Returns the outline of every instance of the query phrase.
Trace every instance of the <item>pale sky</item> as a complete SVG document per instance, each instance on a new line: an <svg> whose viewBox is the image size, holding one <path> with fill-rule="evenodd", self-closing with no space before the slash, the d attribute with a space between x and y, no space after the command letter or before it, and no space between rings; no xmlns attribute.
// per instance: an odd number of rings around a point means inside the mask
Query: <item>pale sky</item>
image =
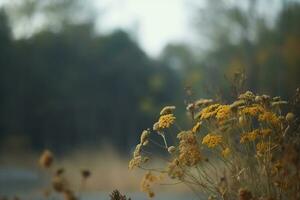
<svg viewBox="0 0 300 200"><path fill-rule="evenodd" d="M189 14L188 3L194 0L89 0L89 2L95 3L96 13L99 9L99 19L97 26L101 32L108 33L116 29L121 28L131 33L142 48L149 55L153 57L157 56L166 44L170 42L176 42L187 41L191 35L189 29ZM0 0L0 7L4 2L8 2L12 0ZM21 31L15 30L16 36ZM40 21L38 19L37 22L38 26Z"/></svg>
<svg viewBox="0 0 300 200"><path fill-rule="evenodd" d="M100 18L99 22L100 30L109 31L119 27L129 31L135 36L140 46L151 56L157 56L166 44L170 42L177 42L189 40L190 34L188 23L189 24L188 4L188 0L111 0L95 0L96 3L100 10L104 11L99 18Z"/></svg>
<svg viewBox="0 0 300 200"><path fill-rule="evenodd" d="M191 25L192 17L193 5L201 6L205 7L205 0L88 0L94 3L96 14L99 14L97 23L96 24L101 33L108 33L119 28L126 30L131 34L141 47L149 56L157 57L167 43L186 42L191 43L196 35ZM265 2L272 2L269 6L263 5L262 6L264 14L271 5L275 6L274 2L280 2L280 0L269 0ZM5 1L12 1L10 0L0 0L0 5ZM228 4L236 0L227 0ZM273 9L269 9L272 14Z"/></svg>

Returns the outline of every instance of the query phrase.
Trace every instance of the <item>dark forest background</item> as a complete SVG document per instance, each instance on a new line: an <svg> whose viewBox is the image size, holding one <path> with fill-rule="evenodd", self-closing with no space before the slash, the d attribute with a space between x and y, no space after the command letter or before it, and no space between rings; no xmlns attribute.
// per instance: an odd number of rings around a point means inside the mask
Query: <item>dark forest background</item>
<svg viewBox="0 0 300 200"><path fill-rule="evenodd" d="M11 10L9 6L3 6L0 12L0 140L2 149L6 151L9 146L32 148L36 150L47 148L54 149L58 152L75 149L82 146L95 146L110 143L120 150L129 150L135 144L142 129L151 126L162 106L167 105L176 105L184 110L185 88L191 87L195 97L221 97L228 102L234 94L231 86L236 84L235 77L242 73L246 75L244 88L261 94L280 95L288 99L300 84L300 4L296 1L279 1L280 9L270 23L259 12L262 1L247 1L247 9L242 8L239 4L228 5L222 1L208 1L205 9L194 9L193 34L199 35L196 45L206 40L208 48L202 49L184 43L167 45L158 58L151 58L147 56L130 34L122 30L117 30L109 34L103 34L95 31L93 19L89 18L75 23L73 14L66 16L67 10L76 3L64 4L63 10L59 4L40 11L39 1L31 1L31 5L24 3L16 10ZM37 12L56 17L46 26L30 35L16 39L13 35L13 30L18 26L14 19L23 19L32 20Z"/></svg>

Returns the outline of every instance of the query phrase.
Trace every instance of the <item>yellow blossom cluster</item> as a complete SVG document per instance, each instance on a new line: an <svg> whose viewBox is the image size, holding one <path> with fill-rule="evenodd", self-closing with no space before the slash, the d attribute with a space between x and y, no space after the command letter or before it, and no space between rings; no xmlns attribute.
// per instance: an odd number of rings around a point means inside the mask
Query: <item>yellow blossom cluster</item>
<svg viewBox="0 0 300 200"><path fill-rule="evenodd" d="M258 121L270 123L273 126L278 126L280 125L280 121L278 117L272 112L262 112L264 113L260 114L258 119L260 120Z"/></svg>
<svg viewBox="0 0 300 200"><path fill-rule="evenodd" d="M164 115L160 116L160 117L157 123L154 125L155 129L159 130L163 129L168 128L175 122L176 117L172 114L168 114Z"/></svg>
<svg viewBox="0 0 300 200"><path fill-rule="evenodd" d="M216 118L218 121L222 121L228 118L229 114L231 113L231 109L229 105L221 105L223 106L219 106L218 110L217 108Z"/></svg>
<svg viewBox="0 0 300 200"><path fill-rule="evenodd" d="M202 143L203 144L207 145L209 148L213 148L220 144L222 141L222 136L217 134L211 133L209 134L208 134L203 138Z"/></svg>
<svg viewBox="0 0 300 200"><path fill-rule="evenodd" d="M258 104L254 104L248 107L245 107L241 109L241 113L246 115L255 116L256 116L261 113L264 112L264 108L260 105Z"/></svg>
<svg viewBox="0 0 300 200"><path fill-rule="evenodd" d="M300 178L288 174L300 174L299 140L294 139L296 136L298 117L290 111L284 116L283 112L287 110L281 108L289 103L278 97L271 97L267 95L256 95L249 91L239 95L233 103L223 104L210 99L202 99L192 102L188 102L187 110L191 120L191 127L182 130L178 123L167 136L163 132L175 123L176 118L173 113L175 106L167 106L162 109L158 120L153 126L153 130L159 133L162 137L163 141L157 143L149 139L149 132L145 131L141 134L140 142L136 147L132 159L129 164L130 169L137 167L146 162L141 153L142 148L150 141L154 143L166 153L164 158L165 164L163 168L154 168L155 172L166 175L170 178L184 183L197 191L213 192L213 199L236 199L237 195L241 199L261 199L260 197L269 197L273 199L285 190L290 192L282 200L288 199L297 193L300 187ZM151 197L155 196L150 186L161 179L149 172L142 179L141 189ZM291 148L291 142L297 144L295 148ZM262 187L256 187L262 183ZM173 132L177 127L178 131ZM168 141L172 136L173 140Z"/></svg>
<svg viewBox="0 0 300 200"><path fill-rule="evenodd" d="M202 110L200 113L200 120L208 119L216 115L217 112L220 105L221 104L214 104L212 105L211 105L203 109Z"/></svg>

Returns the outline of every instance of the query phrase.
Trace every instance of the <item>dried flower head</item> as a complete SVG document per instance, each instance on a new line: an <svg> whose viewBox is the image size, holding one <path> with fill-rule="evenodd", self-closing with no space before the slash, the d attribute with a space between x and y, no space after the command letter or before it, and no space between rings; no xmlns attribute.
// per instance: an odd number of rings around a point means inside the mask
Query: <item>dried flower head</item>
<svg viewBox="0 0 300 200"><path fill-rule="evenodd" d="M239 200L252 200L252 195L251 191L250 191L247 189L241 188L239 191Z"/></svg>
<svg viewBox="0 0 300 200"><path fill-rule="evenodd" d="M287 105L289 103L286 101L274 101L276 102L272 102L271 105L272 107L276 107L284 105Z"/></svg>
<svg viewBox="0 0 300 200"><path fill-rule="evenodd" d="M63 174L65 170L64 168L58 168L55 173L55 175L59 176Z"/></svg>
<svg viewBox="0 0 300 200"><path fill-rule="evenodd" d="M255 99L255 95L250 91L246 91L246 92L242 94L237 98L240 99L248 101L253 101Z"/></svg>
<svg viewBox="0 0 300 200"><path fill-rule="evenodd" d="M77 200L76 196L75 196L74 192L68 189L66 190L64 190L63 193L64 200Z"/></svg>
<svg viewBox="0 0 300 200"><path fill-rule="evenodd" d="M142 163L143 159L142 161L142 156L136 156L132 158L129 163L129 166L128 166L130 170L134 169L135 167L139 167L143 162Z"/></svg>
<svg viewBox="0 0 300 200"><path fill-rule="evenodd" d="M160 115L172 114L172 112L177 108L174 106L168 106L164 107L160 112Z"/></svg>
<svg viewBox="0 0 300 200"><path fill-rule="evenodd" d="M40 157L39 161L39 165L44 168L48 168L51 167L52 164L54 159L52 152L48 150L45 150Z"/></svg>
<svg viewBox="0 0 300 200"><path fill-rule="evenodd" d="M48 198L51 194L51 190L48 188L47 188L43 190L42 193L45 198Z"/></svg>
<svg viewBox="0 0 300 200"><path fill-rule="evenodd" d="M201 99L195 102L195 104L196 107L206 106L214 102L213 101L212 99Z"/></svg>
<svg viewBox="0 0 300 200"><path fill-rule="evenodd" d="M271 149L271 144L270 142L266 142L262 141L258 143L257 142L256 148L258 155L261 155L265 153Z"/></svg>
<svg viewBox="0 0 300 200"><path fill-rule="evenodd" d="M229 148L227 146L221 153L224 158L228 157L228 156L231 152Z"/></svg>
<svg viewBox="0 0 300 200"><path fill-rule="evenodd" d="M140 156L140 155L142 148L142 144L138 144L135 149L135 150L133 154L134 157Z"/></svg>
<svg viewBox="0 0 300 200"><path fill-rule="evenodd" d="M112 200L131 200L131 198L126 199L128 198L126 196L121 194L118 190L114 190L110 195L110 199Z"/></svg>
<svg viewBox="0 0 300 200"><path fill-rule="evenodd" d="M183 178L184 174L183 168L179 166L179 161L178 159L174 159L173 161L168 164L167 169L168 176L172 179L176 179L175 178L179 179L179 180Z"/></svg>
<svg viewBox="0 0 300 200"><path fill-rule="evenodd" d="M153 174L150 171L146 173L143 178L141 182L141 191L145 192L147 193L149 198L153 198L155 194L154 193L151 187L152 187L153 184L158 181L161 180L161 177L157 176Z"/></svg>
<svg viewBox="0 0 300 200"><path fill-rule="evenodd" d="M150 135L150 131L148 130L144 130L141 135L140 140L140 142L143 146L145 142L148 141L149 135Z"/></svg>
<svg viewBox="0 0 300 200"><path fill-rule="evenodd" d="M247 123L248 122L245 116L240 116L238 120L238 121L241 126L245 126Z"/></svg>
<svg viewBox="0 0 300 200"><path fill-rule="evenodd" d="M199 131L201 127L201 123L199 122L197 122L192 129L192 132L195 133Z"/></svg>
<svg viewBox="0 0 300 200"><path fill-rule="evenodd" d="M294 120L295 116L293 113L289 112L290 113L287 113L286 117L286 121L291 122Z"/></svg>
<svg viewBox="0 0 300 200"><path fill-rule="evenodd" d="M59 193L64 191L68 188L68 184L66 180L66 179L61 176L54 176L52 179L52 189L53 187L54 191L59 192Z"/></svg>
<svg viewBox="0 0 300 200"><path fill-rule="evenodd" d="M177 149L173 146L169 146L171 147L168 147L168 152L171 154L175 152L176 150Z"/></svg>
<svg viewBox="0 0 300 200"><path fill-rule="evenodd" d="M81 170L81 175L83 179L86 179L90 177L91 175L91 174L90 170L86 169L82 169L84 170Z"/></svg>
<svg viewBox="0 0 300 200"><path fill-rule="evenodd" d="M193 132L189 131L181 131L177 136L177 137L179 140L179 157L178 159L181 164L185 166L194 166L200 162L201 160L201 156L197 139L196 135Z"/></svg>
<svg viewBox="0 0 300 200"><path fill-rule="evenodd" d="M244 105L246 102L243 100L239 100L234 102L230 105L230 109L233 110L239 107L240 106Z"/></svg>

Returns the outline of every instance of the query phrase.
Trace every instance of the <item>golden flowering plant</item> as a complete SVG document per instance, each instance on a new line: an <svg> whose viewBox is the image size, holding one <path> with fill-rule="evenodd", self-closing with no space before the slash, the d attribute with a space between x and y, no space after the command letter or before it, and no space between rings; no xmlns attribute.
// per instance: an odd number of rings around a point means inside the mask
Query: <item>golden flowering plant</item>
<svg viewBox="0 0 300 200"><path fill-rule="evenodd" d="M140 142L136 147L132 159L129 164L130 169L140 168L147 171L142 181L141 190L148 193L149 197L154 197L153 184L175 184L182 183L189 187L200 198L231 200L232 199L248 200L253 199L272 199L277 200L286 199L300 199L300 131L299 120L295 114L300 102L300 91L298 90L292 102L283 101L278 97L272 97L265 95L257 95L248 91L238 97L236 101L230 104L224 104L208 99L201 99L190 103L187 107L187 113L191 122L189 128L182 129L176 121L175 106L168 106L162 109L157 121L153 126L152 130L148 129L142 132ZM153 147L162 149L165 153L158 155L151 151ZM152 167L153 163L160 163L161 167ZM162 140L158 142L155 134L161 136ZM161 162L150 162L160 157Z"/></svg>

